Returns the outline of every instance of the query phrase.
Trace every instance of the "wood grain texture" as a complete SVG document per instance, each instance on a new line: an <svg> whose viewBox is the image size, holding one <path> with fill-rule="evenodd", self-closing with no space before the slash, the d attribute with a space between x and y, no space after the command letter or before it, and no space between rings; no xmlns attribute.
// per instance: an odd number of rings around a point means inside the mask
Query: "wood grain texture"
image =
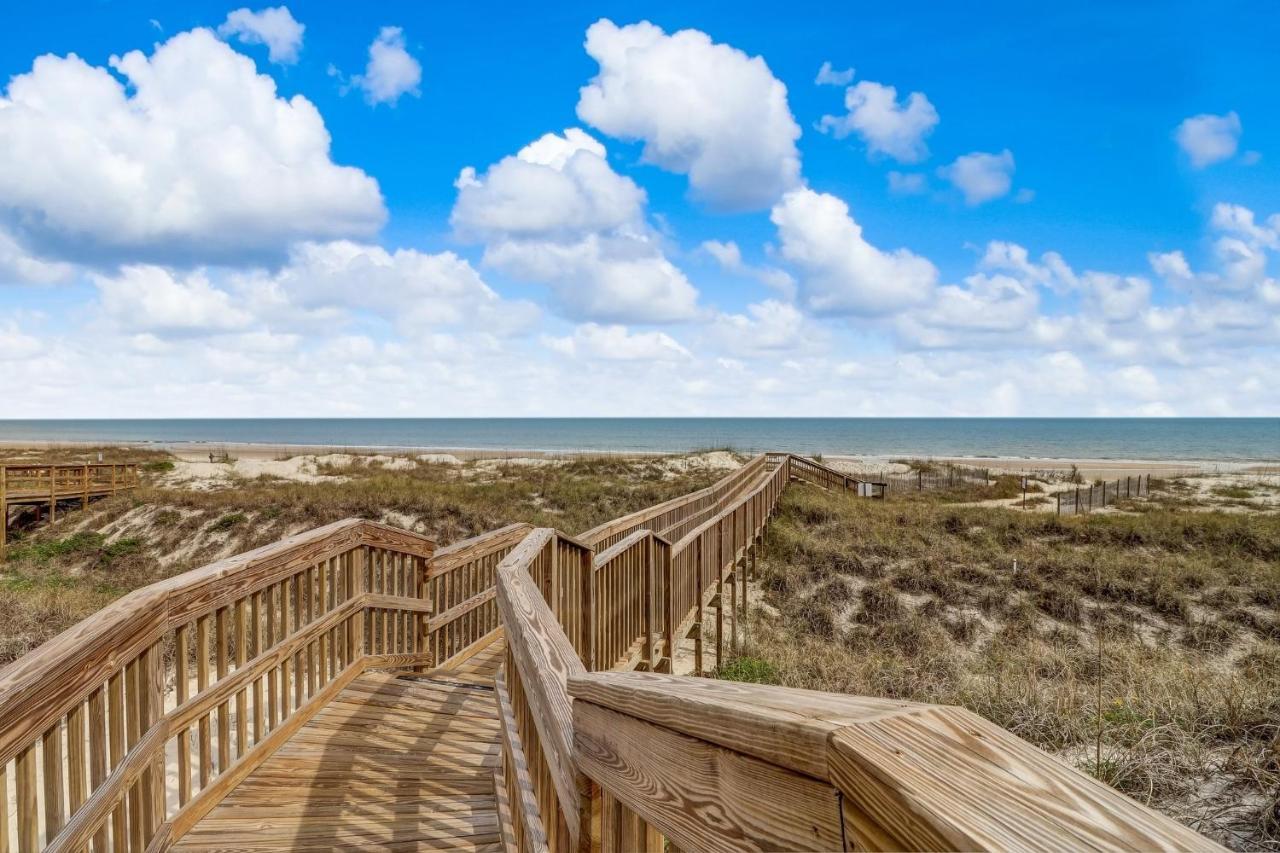
<svg viewBox="0 0 1280 853"><path fill-rule="evenodd" d="M584 772L682 849L713 851L762 850L837 850L842 847L841 818L835 789L829 784L581 700L574 705L577 759Z"/></svg>

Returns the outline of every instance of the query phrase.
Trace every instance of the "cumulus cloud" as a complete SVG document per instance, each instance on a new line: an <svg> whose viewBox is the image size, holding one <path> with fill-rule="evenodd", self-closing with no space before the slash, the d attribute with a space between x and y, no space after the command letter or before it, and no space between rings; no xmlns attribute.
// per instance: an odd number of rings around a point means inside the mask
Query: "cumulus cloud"
<svg viewBox="0 0 1280 853"><path fill-rule="evenodd" d="M1015 168L1012 152L1006 149L998 154L975 152L961 156L951 163L938 169L938 175L953 184L963 194L966 205L975 206L1008 194L1012 185L1012 178Z"/></svg>
<svg viewBox="0 0 1280 853"><path fill-rule="evenodd" d="M563 337L544 336L542 340L547 347L564 355L616 361L679 361L691 358L691 353L668 334L657 331L632 333L623 325L600 325L593 322L577 326L571 336Z"/></svg>
<svg viewBox="0 0 1280 853"><path fill-rule="evenodd" d="M712 337L727 351L741 355L758 354L796 349L805 343L805 335L816 336L817 332L811 329L803 314L794 305L770 299L762 302L748 305L745 313L717 315L712 326Z"/></svg>
<svg viewBox="0 0 1280 853"><path fill-rule="evenodd" d="M129 332L149 332L161 335L203 335L245 329L253 318L234 303L230 294L213 286L203 270L180 276L164 268L151 265L124 266L116 275L93 275L92 280L99 290L101 307L104 313L119 329Z"/></svg>
<svg viewBox="0 0 1280 853"><path fill-rule="evenodd" d="M418 87L421 81L421 64L406 50L404 34L400 27L387 26L382 28L368 49L369 58L364 73L353 77L350 82L352 86L361 89L367 102L372 105L385 103L395 105L400 97L407 94L415 96L419 94Z"/></svg>
<svg viewBox="0 0 1280 853"><path fill-rule="evenodd" d="M484 263L516 278L550 285L559 309L572 319L611 322L661 322L688 319L696 312L697 291L682 272L666 258L657 235L644 219L645 194L633 181L614 172L607 162L603 145L580 129L571 128L562 135L547 134L481 173L468 166L457 179L458 197L450 219L459 238L485 243Z"/></svg>
<svg viewBox="0 0 1280 853"><path fill-rule="evenodd" d="M633 181L614 172L606 160L604 146L580 129L568 128L563 135L548 134L490 167L484 175L478 175L473 167L465 168L457 181L458 197L451 215L452 226L463 240L491 240L497 238L536 238L579 237L591 232L640 225L647 196Z"/></svg>
<svg viewBox="0 0 1280 853"><path fill-rule="evenodd" d="M915 344L934 347L976 343L1017 344L1010 336L1026 335L1025 343L1033 343L1033 326L1038 317L1039 299L1034 286L1007 275L989 275L978 273L965 278L964 286L946 285L939 288L927 308L902 317L898 330Z"/></svg>
<svg viewBox="0 0 1280 853"><path fill-rule="evenodd" d="M1201 114L1187 118L1179 124L1174 134L1175 140L1195 168L1201 168L1229 158L1236 153L1243 126L1236 112L1230 112L1224 115Z"/></svg>
<svg viewBox="0 0 1280 853"><path fill-rule="evenodd" d="M561 311L573 319L590 319L611 322L666 322L690 319L696 311L697 292L685 275L666 258L650 240L635 237L592 234L581 240L569 243L510 240L491 245L485 250L484 262L514 277L546 283L551 287Z"/></svg>
<svg viewBox="0 0 1280 853"><path fill-rule="evenodd" d="M804 188L790 191L771 211L771 220L778 229L782 256L799 270L799 295L802 303L814 313L832 315L872 315L889 313L922 303L930 297L937 280L937 270L928 260L903 249L885 252L863 238L861 226L850 216L848 205L835 196Z"/></svg>
<svg viewBox="0 0 1280 853"><path fill-rule="evenodd" d="M232 11L218 30L218 34L225 38L234 37L247 44L262 44L268 46L268 57L271 62L282 64L296 64L302 44L305 26L294 19L286 6L264 8L256 13L246 7Z"/></svg>
<svg viewBox="0 0 1280 853"><path fill-rule="evenodd" d="M768 206L799 181L800 159L795 143L801 134L788 106L786 87L775 78L761 57L751 57L730 45L714 43L706 33L686 29L669 35L648 21L620 27L604 18L587 29L586 51L599 63L600 71L581 91L576 113L582 120L611 136L644 142L643 159L667 170L687 175L694 197L722 209L752 209Z"/></svg>
<svg viewBox="0 0 1280 853"><path fill-rule="evenodd" d="M854 69L835 70L830 61L824 61L817 74L814 83L818 85L847 86L852 80L854 76Z"/></svg>
<svg viewBox="0 0 1280 853"><path fill-rule="evenodd" d="M348 241L295 245L288 263L275 272L260 271L234 276L233 285L258 315L282 323L290 318L331 317L326 311L366 310L380 315L411 336L439 327L470 327L497 335L512 334L525 330L538 318L537 308L528 302L505 300L489 287L470 263L452 252L428 253L410 249L387 250L382 247Z"/></svg>
<svg viewBox="0 0 1280 853"><path fill-rule="evenodd" d="M926 96L919 92L912 92L903 104L898 103L896 87L870 81L861 81L845 91L846 115L824 115L819 122L819 129L841 139L855 133L864 141L870 155L885 155L902 162L918 162L929 155L924 140L939 122L938 113Z"/></svg>
<svg viewBox="0 0 1280 853"><path fill-rule="evenodd" d="M51 284L69 280L73 275L75 269L73 265L56 261L46 260L32 255L7 232L0 227L0 286L8 284Z"/></svg>
<svg viewBox="0 0 1280 853"><path fill-rule="evenodd" d="M12 234L34 255L54 259L140 261L242 261L247 257L278 256L295 240L373 234L387 216L377 183L359 169L336 165L330 157L330 136L317 109L303 97L279 98L273 81L207 30L193 30L161 43L150 57L136 50L109 62L127 83L73 55L39 57L30 72L13 77L0 104L0 219L8 219Z"/></svg>

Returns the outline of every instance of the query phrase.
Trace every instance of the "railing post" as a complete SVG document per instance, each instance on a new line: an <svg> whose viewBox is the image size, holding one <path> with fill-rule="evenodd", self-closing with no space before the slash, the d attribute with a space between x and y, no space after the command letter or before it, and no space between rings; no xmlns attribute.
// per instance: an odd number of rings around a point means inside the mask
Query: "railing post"
<svg viewBox="0 0 1280 853"><path fill-rule="evenodd" d="M661 551L662 556L660 569L663 573L664 578L663 601L663 629L665 637L665 666L661 671L674 674L674 658L676 653L675 636L674 601L674 588L675 582L673 553L670 547L663 547Z"/></svg>
<svg viewBox="0 0 1280 853"><path fill-rule="evenodd" d="M656 543L651 535L647 540L644 581L644 613L645 655L646 665L649 671L654 671L655 666L654 653L654 611Z"/></svg>
<svg viewBox="0 0 1280 853"><path fill-rule="evenodd" d="M699 535L693 544L693 558L695 582L696 616L694 657L695 655L695 675L702 676L704 671L703 664L704 591L703 549L702 544L704 535Z"/></svg>
<svg viewBox="0 0 1280 853"><path fill-rule="evenodd" d="M595 611L595 588L594 551L584 550L581 555L581 626L582 635L581 644L584 667L589 671L596 671L597 667L595 644L594 645L595 631L594 617Z"/></svg>
<svg viewBox="0 0 1280 853"><path fill-rule="evenodd" d="M56 510L57 494L56 490L57 486L56 476L57 468L51 464L48 469L49 471L50 489L49 494L49 507L50 511L49 522L51 525L56 519Z"/></svg>
<svg viewBox="0 0 1280 853"><path fill-rule="evenodd" d="M87 464L82 467L82 511L87 509L89 497L89 467Z"/></svg>
<svg viewBox="0 0 1280 853"><path fill-rule="evenodd" d="M0 464L0 561L5 558L7 538L8 507L7 500L7 467Z"/></svg>

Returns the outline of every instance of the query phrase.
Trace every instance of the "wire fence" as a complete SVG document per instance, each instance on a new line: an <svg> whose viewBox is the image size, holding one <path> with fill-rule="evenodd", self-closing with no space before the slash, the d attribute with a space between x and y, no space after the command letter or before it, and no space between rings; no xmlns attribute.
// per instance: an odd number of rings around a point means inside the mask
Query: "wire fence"
<svg viewBox="0 0 1280 853"><path fill-rule="evenodd" d="M1086 486L1082 485L1056 493L1057 506L1056 511L1057 515L1087 513L1124 499L1147 496L1150 490L1151 474L1126 477Z"/></svg>

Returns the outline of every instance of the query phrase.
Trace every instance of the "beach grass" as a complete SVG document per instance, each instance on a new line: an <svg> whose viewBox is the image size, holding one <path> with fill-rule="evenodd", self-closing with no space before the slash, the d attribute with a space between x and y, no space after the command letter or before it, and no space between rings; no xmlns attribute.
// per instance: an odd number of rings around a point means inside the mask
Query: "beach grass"
<svg viewBox="0 0 1280 853"><path fill-rule="evenodd" d="M1264 848L1280 840L1280 513L1186 512L1167 508L1073 518L987 507L958 506L939 495L889 502L863 501L804 487L786 492L760 567L761 605L754 609L743 655L727 664L720 676L829 691L963 705L1109 783L1234 848Z"/></svg>

